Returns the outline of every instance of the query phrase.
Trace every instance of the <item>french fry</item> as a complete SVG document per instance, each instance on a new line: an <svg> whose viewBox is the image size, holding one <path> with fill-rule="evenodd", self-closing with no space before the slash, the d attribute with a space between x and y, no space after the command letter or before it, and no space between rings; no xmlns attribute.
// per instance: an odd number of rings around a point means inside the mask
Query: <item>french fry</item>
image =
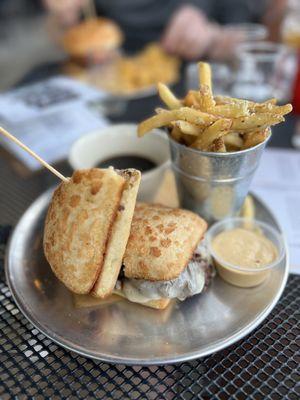
<svg viewBox="0 0 300 400"><path fill-rule="evenodd" d="M287 105L277 106L273 106L273 109L271 111L273 115L279 115L283 116L291 112L293 108L291 104L285 104Z"/></svg>
<svg viewBox="0 0 300 400"><path fill-rule="evenodd" d="M253 229L253 220L255 216L255 207L253 199L250 195L247 195L240 211L240 216L246 219L243 224L244 228L247 229Z"/></svg>
<svg viewBox="0 0 300 400"><path fill-rule="evenodd" d="M253 112L269 112L276 106L277 102L278 101L274 98L271 98L262 103L257 103L249 101L248 100L250 110Z"/></svg>
<svg viewBox="0 0 300 400"><path fill-rule="evenodd" d="M196 140L196 136L189 135L185 134L182 134L182 138L185 143L187 146L191 146L194 142Z"/></svg>
<svg viewBox="0 0 300 400"><path fill-rule="evenodd" d="M167 106L170 109L177 109L181 107L182 105L181 101L178 99L166 85L162 83L158 83L158 92L161 99Z"/></svg>
<svg viewBox="0 0 300 400"><path fill-rule="evenodd" d="M199 110L199 103L197 98L199 93L197 91L191 90L190 90L184 99L184 101L183 101L185 106L190 107L198 108Z"/></svg>
<svg viewBox="0 0 300 400"><path fill-rule="evenodd" d="M246 101L248 104L249 102L248 100L244 100L236 98L232 98L227 96L220 95L216 95L215 97L214 95L214 99L217 105L223 105L228 104L230 105L238 103L241 101Z"/></svg>
<svg viewBox="0 0 300 400"><path fill-rule="evenodd" d="M268 137L270 133L269 129L265 129L265 130L253 132L245 133L244 136L244 143L242 147L242 149L245 149L253 147L265 141L267 137Z"/></svg>
<svg viewBox="0 0 300 400"><path fill-rule="evenodd" d="M223 137L218 137L220 138L215 139L209 147L208 150L212 152L226 152L226 147L224 142Z"/></svg>
<svg viewBox="0 0 300 400"><path fill-rule="evenodd" d="M212 85L211 68L209 64L204 62L199 62L198 67L199 65L199 82L200 86L205 85L207 86L210 92L212 92Z"/></svg>
<svg viewBox="0 0 300 400"><path fill-rule="evenodd" d="M243 145L243 140L238 133L234 132L230 133L229 133L225 136L224 137L224 142L226 146L230 146L234 148L240 149Z"/></svg>
<svg viewBox="0 0 300 400"><path fill-rule="evenodd" d="M174 140L203 151L229 152L246 149L257 145L265 140L270 133L270 127L284 120L284 116L293 110L290 104L279 106L276 99L269 99L262 103L225 96L213 96L211 70L209 64L201 62L198 64L199 82L199 90L189 90L181 102L166 85L160 83L157 89L163 102L167 105L168 109L157 109L155 115L138 124L138 135L142 136L149 131L155 128L165 127L169 129Z"/></svg>
<svg viewBox="0 0 300 400"><path fill-rule="evenodd" d="M170 110L158 109L158 114L145 120L138 125L138 136L140 137L153 129L168 125L171 122L178 120L186 121L198 125L208 125L217 120L217 117L206 113L204 113L198 110L187 107L183 107L177 110Z"/></svg>
<svg viewBox="0 0 300 400"><path fill-rule="evenodd" d="M272 111L278 100L274 99L270 99L262 103L256 103L252 101L224 96L215 96L214 98L217 105L218 106L222 106L227 105L230 107L236 107L243 104L244 107L247 107L249 112L254 113L272 113Z"/></svg>
<svg viewBox="0 0 300 400"><path fill-rule="evenodd" d="M176 126L172 126L174 127L171 130L171 136L175 141L180 142L180 140L182 136L180 128Z"/></svg>
<svg viewBox="0 0 300 400"><path fill-rule="evenodd" d="M275 115L286 115L292 111L292 105L288 104L281 106L276 106L277 100L275 99L270 99L262 103L256 103L252 101L234 98L223 96L216 96L215 98L217 106L217 110L219 110L222 114L222 109L226 110L226 104L229 109L233 109L237 110L240 108L241 110L246 108L252 113L267 113ZM220 115L229 117L231 116L225 112L225 113ZM238 117L237 116L232 117Z"/></svg>
<svg viewBox="0 0 300 400"><path fill-rule="evenodd" d="M277 100L275 98L269 99L262 103L256 103L256 102L244 99L234 98L226 96L218 95L217 94L214 98L216 102L217 105L228 104L236 104L242 102L246 102L248 106L251 110L254 110L256 106L267 107L277 104Z"/></svg>
<svg viewBox="0 0 300 400"><path fill-rule="evenodd" d="M198 125L195 125L191 123L184 121L183 121L180 120L175 122L175 126L177 126L180 130L183 133L187 135L197 136L201 133L203 129Z"/></svg>
<svg viewBox="0 0 300 400"><path fill-rule="evenodd" d="M253 114L249 116L236 118L233 121L231 129L233 131L251 131L260 129L264 126L267 125L269 126L277 124L285 120L284 119L280 114L279 116L268 113L260 113L258 114Z"/></svg>
<svg viewBox="0 0 300 400"><path fill-rule="evenodd" d="M197 148L205 151L209 149L210 145L214 142L214 140L219 138L227 134L230 129L232 122L230 119L219 119L211 125L205 129L203 131L200 135L198 139L194 142L192 146L193 148Z"/></svg>
<svg viewBox="0 0 300 400"><path fill-rule="evenodd" d="M263 104L269 104L276 105L277 103L277 99L276 98L272 98L270 99L269 99L262 103Z"/></svg>
<svg viewBox="0 0 300 400"><path fill-rule="evenodd" d="M255 207L253 199L250 195L247 195L245 199L240 213L243 218L249 219L253 219L255 216Z"/></svg>
<svg viewBox="0 0 300 400"><path fill-rule="evenodd" d="M215 106L216 105L212 95L211 89L206 85L200 85L200 89L198 93L196 94L196 98L199 105L200 110L206 112L210 112Z"/></svg>
<svg viewBox="0 0 300 400"><path fill-rule="evenodd" d="M246 101L242 101L244 102L235 103L230 105L230 104L217 105L210 110L211 113L217 115L228 118L237 118L250 115L248 108L248 105Z"/></svg>

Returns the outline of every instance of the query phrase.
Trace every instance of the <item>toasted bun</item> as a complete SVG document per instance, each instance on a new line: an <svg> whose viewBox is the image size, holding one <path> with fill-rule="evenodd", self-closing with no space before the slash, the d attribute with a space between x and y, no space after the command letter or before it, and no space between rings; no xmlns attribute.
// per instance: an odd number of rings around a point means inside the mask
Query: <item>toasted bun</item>
<svg viewBox="0 0 300 400"><path fill-rule="evenodd" d="M95 52L99 53L117 49L123 43L123 34L117 25L111 20L104 18L87 19L76 26L70 28L65 34L62 44L66 52L75 57L83 57L91 54Z"/></svg>
<svg viewBox="0 0 300 400"><path fill-rule="evenodd" d="M108 245L113 239L111 238L126 182L125 178L112 169L91 169L76 171L68 182L63 182L54 193L46 218L44 234L44 249L45 255L55 275L72 291L79 294L85 294L90 292L94 285L104 264ZM125 222L130 226L130 221L128 217ZM128 238L124 238L125 244Z"/></svg>
<svg viewBox="0 0 300 400"><path fill-rule="evenodd" d="M127 278L132 278L156 281L165 280L169 280L177 278L187 265L192 256L194 251L204 234L207 228L207 223L197 215L189 211L180 209L176 209L158 205L137 203L132 223L131 230L123 261L125 268L124 272Z"/></svg>
<svg viewBox="0 0 300 400"><path fill-rule="evenodd" d="M128 169L120 172L121 176L126 180L122 196L115 220L107 246L105 260L96 283L92 291L92 294L97 297L104 298L110 295L114 288L120 271L124 254L130 231L131 224L135 207L136 199L141 176L139 171L132 169Z"/></svg>

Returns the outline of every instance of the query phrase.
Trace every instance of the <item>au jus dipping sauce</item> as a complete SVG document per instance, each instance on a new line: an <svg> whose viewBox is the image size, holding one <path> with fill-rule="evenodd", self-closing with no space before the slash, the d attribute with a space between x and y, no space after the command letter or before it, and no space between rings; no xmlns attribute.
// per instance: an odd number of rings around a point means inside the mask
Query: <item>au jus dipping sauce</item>
<svg viewBox="0 0 300 400"><path fill-rule="evenodd" d="M117 169L124 169L133 168L138 170L142 172L146 172L158 166L150 159L142 156L134 155L121 155L115 156L101 161L95 166L98 168L107 168L111 166Z"/></svg>

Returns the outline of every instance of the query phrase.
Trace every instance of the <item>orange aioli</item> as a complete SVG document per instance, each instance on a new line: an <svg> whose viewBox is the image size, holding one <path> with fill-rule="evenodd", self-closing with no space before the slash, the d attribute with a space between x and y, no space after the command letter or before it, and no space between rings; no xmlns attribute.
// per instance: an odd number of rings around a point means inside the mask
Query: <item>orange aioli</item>
<svg viewBox="0 0 300 400"><path fill-rule="evenodd" d="M255 286L263 282L271 271L265 268L278 258L278 250L271 240L264 236L261 232L242 228L235 228L220 233L212 240L212 248L217 259L215 260L218 271L221 277L226 281L236 286L247 287Z"/></svg>

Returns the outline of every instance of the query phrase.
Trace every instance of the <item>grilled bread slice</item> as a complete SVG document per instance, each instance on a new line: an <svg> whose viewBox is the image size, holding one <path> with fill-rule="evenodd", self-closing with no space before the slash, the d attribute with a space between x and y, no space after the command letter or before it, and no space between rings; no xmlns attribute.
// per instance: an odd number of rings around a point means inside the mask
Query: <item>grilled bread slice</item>
<svg viewBox="0 0 300 400"><path fill-rule="evenodd" d="M192 257L193 253L203 236L207 228L207 223L197 215L187 210L171 208L153 204L137 203L131 227L131 230L123 261L125 277L139 279L154 281L164 281L177 278L185 268Z"/></svg>
<svg viewBox="0 0 300 400"><path fill-rule="evenodd" d="M106 253L103 265L97 280L91 294L97 297L104 298L111 294L114 288L121 268L123 256L125 251L130 232L131 224L135 207L137 194L141 176L139 171L128 169L129 170L119 171L120 175L125 179L125 183L120 203L116 215L114 223L112 227L111 234L107 243Z"/></svg>
<svg viewBox="0 0 300 400"><path fill-rule="evenodd" d="M130 176L135 174L136 180L132 188L132 196L128 196L128 183L129 175L113 169L94 169L76 171L68 182L63 182L54 193L46 218L44 233L44 253L55 275L72 291L79 294L86 294L91 292L105 265L106 258L113 259L115 268L120 268L125 248L128 238L125 234L130 231L131 219L130 210L134 208L136 194L141 174L135 170L131 170ZM116 242L115 236L119 231L114 227L116 222L124 234L117 241L120 246L120 251L116 251L110 244ZM128 199L130 204L125 218L120 217L122 206L126 210ZM115 255L111 258L111 251L115 251Z"/></svg>

